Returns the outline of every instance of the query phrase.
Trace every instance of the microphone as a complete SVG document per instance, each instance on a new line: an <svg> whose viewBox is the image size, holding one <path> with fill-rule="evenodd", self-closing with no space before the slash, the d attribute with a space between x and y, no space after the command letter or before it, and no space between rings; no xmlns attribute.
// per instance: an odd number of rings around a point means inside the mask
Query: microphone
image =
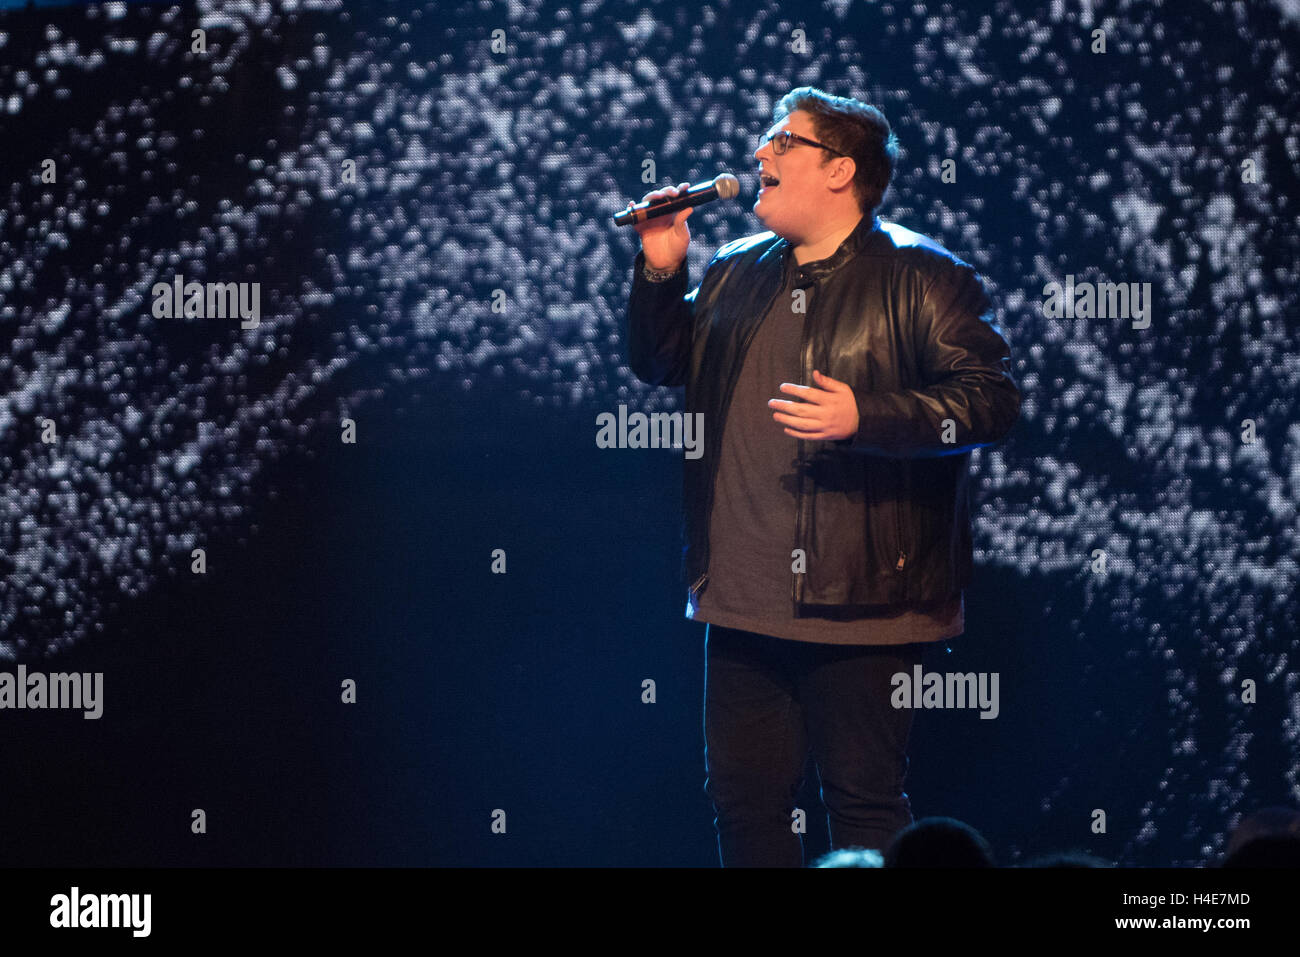
<svg viewBox="0 0 1300 957"><path fill-rule="evenodd" d="M722 173L710 181L696 184L674 197L662 197L658 200L639 203L613 215L613 221L616 226L634 225L659 216L675 214L679 210L704 204L720 198L729 199L736 197L739 192L739 182L735 176L729 173Z"/></svg>

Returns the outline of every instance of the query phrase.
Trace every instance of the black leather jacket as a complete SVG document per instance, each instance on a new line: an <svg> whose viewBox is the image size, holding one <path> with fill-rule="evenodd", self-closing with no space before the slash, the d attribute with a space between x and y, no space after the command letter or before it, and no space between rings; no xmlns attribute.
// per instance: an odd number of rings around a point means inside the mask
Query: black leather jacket
<svg viewBox="0 0 1300 957"><path fill-rule="evenodd" d="M652 385L685 386L685 413L704 413L704 450L700 458L684 458L684 580L695 594L707 587L710 515L722 435L732 391L752 335L793 268L807 299L801 382L811 386L813 368L851 385L861 419L856 435L839 441L800 441L796 537L790 549L804 549L806 572L792 574L791 598L797 605L828 606L878 605L947 598L969 583L972 567L968 477L970 450L997 442L1008 433L1019 413L1020 393L1011 376L1009 348L993 320L992 306L974 269L925 236L866 215L831 257L798 266L790 243L767 232L733 241L717 250L697 288L688 293L688 267L659 284L643 276L644 254L638 251L628 312L628 364L639 379Z"/></svg>

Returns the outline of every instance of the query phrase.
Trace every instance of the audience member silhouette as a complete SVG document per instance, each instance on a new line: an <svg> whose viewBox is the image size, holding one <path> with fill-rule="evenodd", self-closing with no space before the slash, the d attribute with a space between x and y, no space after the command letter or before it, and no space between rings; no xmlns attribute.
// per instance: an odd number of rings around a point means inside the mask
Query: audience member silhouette
<svg viewBox="0 0 1300 957"><path fill-rule="evenodd" d="M915 822L898 833L883 856L886 868L982 868L995 866L993 852L987 841L971 826L950 817L928 817Z"/></svg>
<svg viewBox="0 0 1300 957"><path fill-rule="evenodd" d="M1257 810L1245 816L1230 833L1225 854L1220 866L1225 868L1300 867L1300 811L1292 808L1274 806Z"/></svg>
<svg viewBox="0 0 1300 957"><path fill-rule="evenodd" d="M1115 866L1112 862L1083 851L1072 850L1060 852L1051 852L1033 857L1018 865L1025 868L1106 868Z"/></svg>
<svg viewBox="0 0 1300 957"><path fill-rule="evenodd" d="M815 862L812 866L822 868L882 868L884 864L883 855L877 850L858 847L851 847L834 850L824 855Z"/></svg>

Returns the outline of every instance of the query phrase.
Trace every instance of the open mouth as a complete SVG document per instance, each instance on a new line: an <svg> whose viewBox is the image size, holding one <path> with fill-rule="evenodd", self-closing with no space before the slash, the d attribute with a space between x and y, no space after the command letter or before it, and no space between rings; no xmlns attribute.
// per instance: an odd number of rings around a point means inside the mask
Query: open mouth
<svg viewBox="0 0 1300 957"><path fill-rule="evenodd" d="M778 178L767 172L762 172L760 175L760 192L764 192L768 189L775 188L780 182Z"/></svg>

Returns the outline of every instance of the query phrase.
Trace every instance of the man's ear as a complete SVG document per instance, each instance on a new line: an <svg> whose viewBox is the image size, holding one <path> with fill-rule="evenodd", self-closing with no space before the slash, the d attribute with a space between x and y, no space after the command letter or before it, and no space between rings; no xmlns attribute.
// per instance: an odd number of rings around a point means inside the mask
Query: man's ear
<svg viewBox="0 0 1300 957"><path fill-rule="evenodd" d="M837 187L850 185L856 174L856 162L850 157L836 157L837 168L832 173L833 185Z"/></svg>

